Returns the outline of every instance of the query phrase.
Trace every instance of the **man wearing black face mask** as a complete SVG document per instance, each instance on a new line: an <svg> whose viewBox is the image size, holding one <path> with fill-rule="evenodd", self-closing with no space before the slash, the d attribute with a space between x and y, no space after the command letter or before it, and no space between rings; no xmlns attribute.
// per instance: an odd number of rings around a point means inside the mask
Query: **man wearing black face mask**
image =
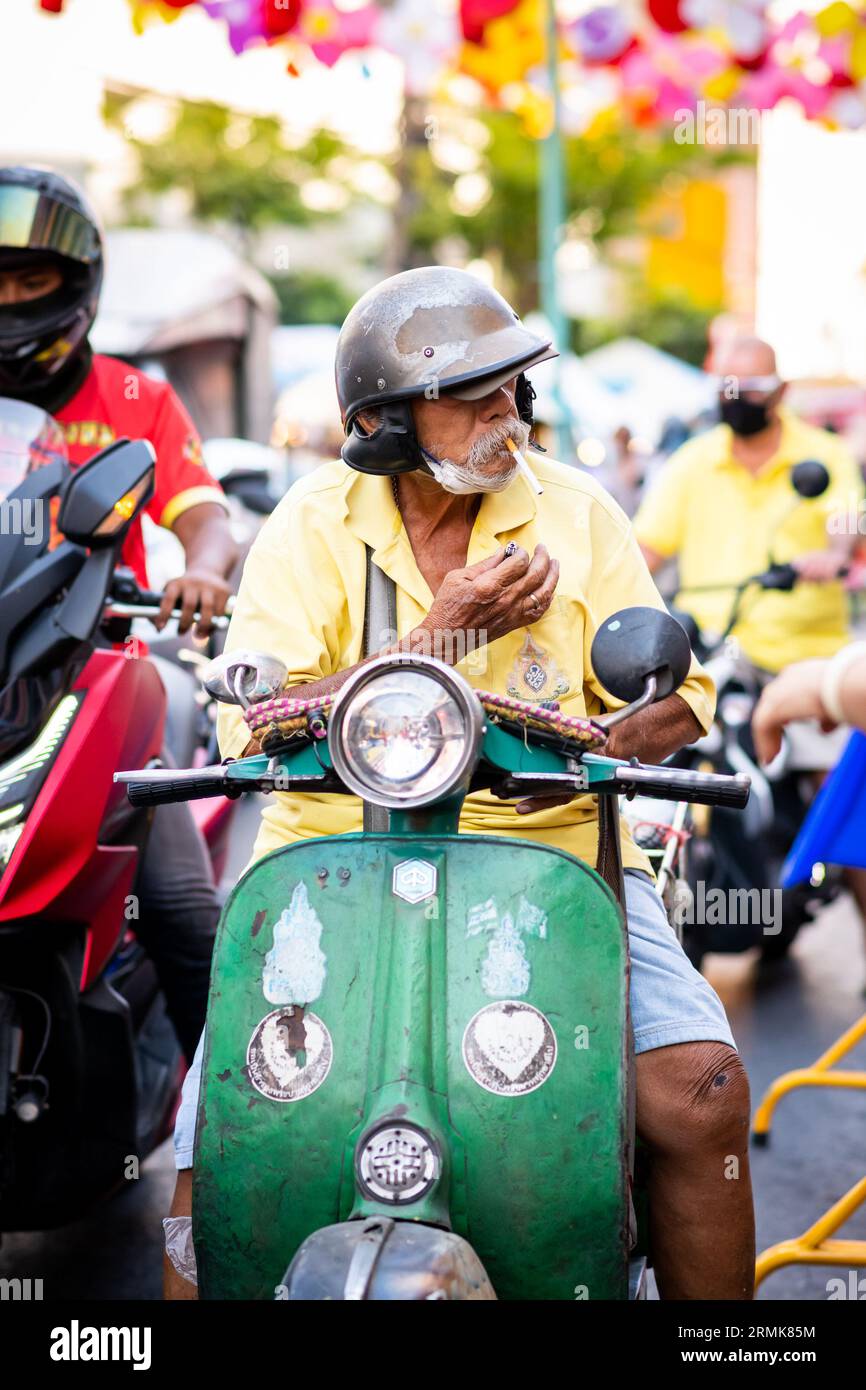
<svg viewBox="0 0 866 1390"><path fill-rule="evenodd" d="M757 338L741 337L730 339L717 353L720 425L685 443L666 463L635 517L634 528L651 572L672 556L678 556L681 586L676 604L693 615L705 634L724 632L738 583L766 568L770 559L793 563L801 578L791 592L763 592L743 604L741 617L732 633L745 657L755 666L774 674L796 660L831 656L848 642L848 611L841 575L857 538L857 527L848 523L863 497L863 482L856 464L839 437L806 424L782 406L785 386L778 374L772 347ZM830 487L818 498L798 500L790 481L791 467L805 459L823 462L830 475ZM716 585L716 592L696 593L693 589Z"/></svg>

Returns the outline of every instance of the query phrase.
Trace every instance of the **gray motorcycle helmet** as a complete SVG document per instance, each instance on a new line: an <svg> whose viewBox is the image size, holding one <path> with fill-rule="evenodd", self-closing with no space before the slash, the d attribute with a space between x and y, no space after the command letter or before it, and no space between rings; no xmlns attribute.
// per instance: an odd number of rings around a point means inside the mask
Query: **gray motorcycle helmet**
<svg viewBox="0 0 866 1390"><path fill-rule="evenodd" d="M429 266L398 273L373 287L355 304L343 324L336 347L336 388L347 438L340 452L345 462L360 472L394 474L427 467L415 434L410 400L429 394L450 394L465 400L478 399L518 375L517 409L531 428L533 390L525 376L526 369L558 354L550 342L528 331L504 297L469 272L449 267ZM366 434L358 419L359 412L372 407L379 408L381 419L375 431Z"/></svg>

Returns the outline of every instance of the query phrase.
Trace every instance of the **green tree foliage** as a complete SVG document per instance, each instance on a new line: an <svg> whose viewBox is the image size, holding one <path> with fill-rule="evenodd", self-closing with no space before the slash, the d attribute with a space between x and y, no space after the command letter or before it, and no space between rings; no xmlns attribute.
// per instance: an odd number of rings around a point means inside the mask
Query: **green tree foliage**
<svg viewBox="0 0 866 1390"><path fill-rule="evenodd" d="M278 118L240 115L217 103L177 101L172 127L157 140L144 140L125 130L126 112L135 95L108 93L103 110L108 123L124 131L127 142L137 156L138 175L124 192L124 209L131 221L148 221L154 198L176 189L183 189L189 198L193 217L201 223L232 223L243 235L273 223L306 224L326 214L311 211L301 199L300 189L307 180L322 176L333 157L345 153L344 142L326 130L320 130L295 149L287 144Z"/></svg>
<svg viewBox="0 0 866 1390"><path fill-rule="evenodd" d="M281 324L341 324L355 301L356 295L348 290L336 279L326 274L306 271L297 273L269 277L278 297Z"/></svg>
<svg viewBox="0 0 866 1390"><path fill-rule="evenodd" d="M641 284L634 283L630 291L628 310L622 317L572 321L571 346L580 355L622 336L636 337L697 366L702 365L707 349L707 331L710 320L722 309L721 304L711 309L696 307L683 293L665 292L649 293Z"/></svg>
<svg viewBox="0 0 866 1390"><path fill-rule="evenodd" d="M490 112L480 117L489 131L489 142L482 154L479 171L487 175L492 195L472 216L463 216L454 209L452 198L455 175L436 166L432 148L440 133L437 122L430 123L433 133L425 146L411 143L405 156L411 160L409 179L419 193L408 234L422 261L429 260L439 239L457 235L464 240L472 256L490 256L504 267L508 291L522 312L538 304L538 182L540 163L539 143L523 132L518 117L506 112ZM652 130L627 126L591 137L570 136L564 139L565 191L569 224L576 232L599 243L636 232L648 206L669 175L705 173L750 156L735 151L674 142L669 130Z"/></svg>

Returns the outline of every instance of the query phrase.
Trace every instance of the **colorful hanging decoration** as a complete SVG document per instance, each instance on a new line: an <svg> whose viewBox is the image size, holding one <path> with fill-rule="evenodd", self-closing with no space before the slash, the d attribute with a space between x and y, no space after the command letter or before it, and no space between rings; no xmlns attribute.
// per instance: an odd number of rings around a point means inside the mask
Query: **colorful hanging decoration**
<svg viewBox="0 0 866 1390"><path fill-rule="evenodd" d="M304 0L297 31L298 38L308 44L316 58L330 68L350 48L366 48L372 43L376 25L381 13L377 6L368 3L361 8L340 8L330 0Z"/></svg>
<svg viewBox="0 0 866 1390"><path fill-rule="evenodd" d="M404 64L406 88L411 95L422 95L433 90L455 51L455 16L428 0L400 0L400 2L380 9L375 36L376 45L399 57ZM500 0L500 4L514 4L517 0Z"/></svg>
<svg viewBox="0 0 866 1390"><path fill-rule="evenodd" d="M797 103L807 117L845 130L866 127L866 0L829 0L818 9L781 16L769 0L602 0L575 17L563 15L558 25L561 83L580 92L579 103L600 102L587 116L587 126L604 120L605 110L643 124L668 122L703 103L761 112L788 100ZM287 74L297 77L314 60L332 67L348 52L378 47L398 55L405 67L407 91L417 95L435 90L449 73L473 79L489 102L520 112L526 128L541 134L550 126L550 100L546 71L547 0L407 0L126 0L138 33L154 22L173 22L194 9L221 23L236 54L260 45L283 45ZM33 0L45 13L62 14L67 0Z"/></svg>
<svg viewBox="0 0 866 1390"><path fill-rule="evenodd" d="M128 0L134 30L138 35L143 34L149 25L158 21L169 23L176 21L180 16L183 8L189 7L169 4L167 0ZM190 0L190 4L197 4L199 0Z"/></svg>

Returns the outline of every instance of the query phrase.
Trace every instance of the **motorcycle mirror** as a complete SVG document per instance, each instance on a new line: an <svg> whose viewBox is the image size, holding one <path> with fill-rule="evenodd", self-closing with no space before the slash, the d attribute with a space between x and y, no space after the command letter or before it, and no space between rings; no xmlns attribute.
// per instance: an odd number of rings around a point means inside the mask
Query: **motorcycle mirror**
<svg viewBox="0 0 866 1390"><path fill-rule="evenodd" d="M666 611L638 605L618 611L605 620L596 633L591 650L591 663L598 681L615 698L630 704L643 696L649 678L655 674L657 681L655 701L665 698L682 684L690 667L692 654L688 638L682 625Z"/></svg>
<svg viewBox="0 0 866 1390"><path fill-rule="evenodd" d="M805 499L811 499L822 495L830 485L830 475L825 465L818 460L803 460L795 465L791 471L791 479L792 485L799 496Z"/></svg>
<svg viewBox="0 0 866 1390"><path fill-rule="evenodd" d="M671 615L683 628L693 650L699 642L701 637L699 626L692 614L670 604L667 609Z"/></svg>
<svg viewBox="0 0 866 1390"><path fill-rule="evenodd" d="M125 440L118 440L72 473L63 487L57 521L58 530L69 540L92 549L114 545L123 536L131 520L153 494L155 471L155 452L147 440Z"/></svg>
<svg viewBox="0 0 866 1390"><path fill-rule="evenodd" d="M250 705L272 697L282 690L288 675L288 669L282 661L270 655L251 651L240 650L222 654L209 664L200 677L205 689L219 702L239 705L246 710Z"/></svg>

